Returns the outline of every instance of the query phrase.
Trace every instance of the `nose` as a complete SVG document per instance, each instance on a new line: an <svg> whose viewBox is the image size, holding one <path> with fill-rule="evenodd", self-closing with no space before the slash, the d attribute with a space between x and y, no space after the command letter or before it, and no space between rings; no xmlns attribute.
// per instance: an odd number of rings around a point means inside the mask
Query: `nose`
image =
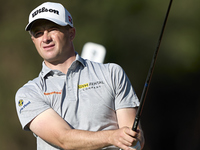
<svg viewBox="0 0 200 150"><path fill-rule="evenodd" d="M43 42L45 43L49 43L51 41L51 37L49 32L46 30L45 30L43 34Z"/></svg>

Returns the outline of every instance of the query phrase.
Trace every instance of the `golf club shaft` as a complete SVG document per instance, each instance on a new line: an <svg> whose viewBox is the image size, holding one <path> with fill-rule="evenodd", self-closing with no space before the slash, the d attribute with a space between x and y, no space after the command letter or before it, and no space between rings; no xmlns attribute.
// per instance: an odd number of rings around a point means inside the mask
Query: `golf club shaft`
<svg viewBox="0 0 200 150"><path fill-rule="evenodd" d="M164 21L161 32L158 42L156 49L154 53L150 67L148 73L145 83L142 93L140 100L140 106L138 108L135 119L132 129L134 131L138 130L137 129L137 125L138 126L141 115L145 101L149 86L152 76L154 68L158 53L160 45L164 31L168 17L172 3L173 0L170 0L170 1L166 15Z"/></svg>

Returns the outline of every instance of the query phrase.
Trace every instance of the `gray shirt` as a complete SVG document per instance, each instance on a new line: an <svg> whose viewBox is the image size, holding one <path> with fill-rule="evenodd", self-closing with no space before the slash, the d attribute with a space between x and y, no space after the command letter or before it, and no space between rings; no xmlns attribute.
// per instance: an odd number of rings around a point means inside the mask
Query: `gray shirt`
<svg viewBox="0 0 200 150"><path fill-rule="evenodd" d="M22 125L23 129L28 130L27 124L39 114L50 108L54 109L73 129L79 129L92 131L96 131L113 129L117 129L118 125L116 115L116 110L119 109L139 106L139 101L134 91L128 78L123 70L119 65L111 63L107 64L96 63L88 60L82 59L77 53L76 59L69 68L67 74L64 74L57 70L52 70L46 66L43 61L43 67L38 77L32 80L27 83L17 91L15 99L16 103L16 107L19 119ZM60 149L49 144L36 136L37 138L37 150L56 150Z"/></svg>

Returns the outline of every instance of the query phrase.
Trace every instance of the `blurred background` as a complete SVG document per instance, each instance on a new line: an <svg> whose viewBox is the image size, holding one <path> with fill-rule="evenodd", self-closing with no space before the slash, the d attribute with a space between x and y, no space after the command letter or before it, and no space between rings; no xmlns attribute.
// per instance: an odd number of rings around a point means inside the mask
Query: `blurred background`
<svg viewBox="0 0 200 150"><path fill-rule="evenodd" d="M186 150L190 149L195 150L200 150L200 97L199 93L200 75L200 53L199 49L200 45L199 38L200 40L200 1L196 0L174 0L171 9L161 44L153 76L142 115L141 120L145 136L146 142L144 150ZM81 54L83 46L87 42L92 42L104 45L107 51L104 63L113 62L121 65L130 79L138 97L140 97L152 58L154 52L156 47L169 2L169 0L164 0L160 1L156 0L83 0L54 0L54 2L60 2L67 8L72 15L77 34L74 43L76 51ZM1 0L0 5L0 44L1 50L0 61L0 120L0 150L36 150L36 142L34 137L31 132L23 131L19 122L16 112L14 99L16 91L29 80L37 77L41 69L42 60L37 53L28 33L24 29L28 21L28 15L33 9L45 1L41 0Z"/></svg>

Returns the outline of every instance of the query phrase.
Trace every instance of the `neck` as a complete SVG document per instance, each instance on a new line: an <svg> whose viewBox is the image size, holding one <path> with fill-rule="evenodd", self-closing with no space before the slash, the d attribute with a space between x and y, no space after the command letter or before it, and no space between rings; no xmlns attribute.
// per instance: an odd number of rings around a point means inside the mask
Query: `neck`
<svg viewBox="0 0 200 150"><path fill-rule="evenodd" d="M48 67L53 70L58 70L64 73L65 74L67 74L67 72L69 68L73 62L76 58L75 52L73 55L72 55L64 61L57 63L52 63L45 60L44 61L47 67Z"/></svg>

